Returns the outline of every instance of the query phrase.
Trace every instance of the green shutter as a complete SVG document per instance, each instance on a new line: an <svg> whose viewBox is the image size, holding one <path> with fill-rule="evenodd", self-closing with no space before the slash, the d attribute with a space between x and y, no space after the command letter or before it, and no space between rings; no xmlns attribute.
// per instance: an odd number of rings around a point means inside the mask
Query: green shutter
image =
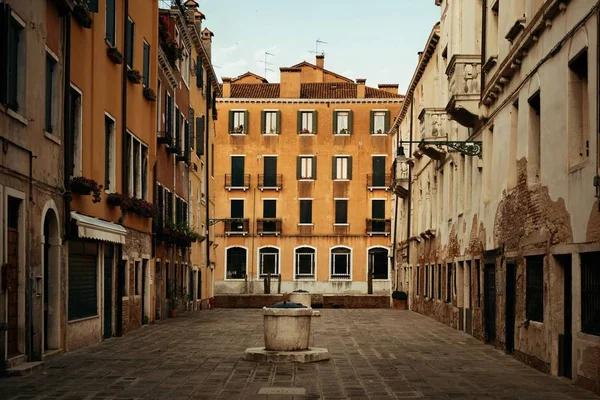
<svg viewBox="0 0 600 400"><path fill-rule="evenodd" d="M296 164L297 168L297 172L296 177L297 175L297 180L301 179L301 157L299 156L297 156L297 160Z"/></svg>
<svg viewBox="0 0 600 400"><path fill-rule="evenodd" d="M317 111L312 111L313 116L313 122L312 133L314 134L318 133L317 132L318 125L317 114L318 116Z"/></svg>
<svg viewBox="0 0 600 400"><path fill-rule="evenodd" d="M201 116L196 118L196 153L198 157L205 154L204 153L204 116Z"/></svg>
<svg viewBox="0 0 600 400"><path fill-rule="evenodd" d="M347 168L347 174L348 180L352 180L352 156L348 157Z"/></svg>
<svg viewBox="0 0 600 400"><path fill-rule="evenodd" d="M387 134L390 128L390 112L388 109L385 113L385 120L384 125L385 133Z"/></svg>
<svg viewBox="0 0 600 400"><path fill-rule="evenodd" d="M264 111L261 111L261 133L264 134L266 133L266 111L262 110Z"/></svg>
<svg viewBox="0 0 600 400"><path fill-rule="evenodd" d="M314 156L312 157L313 173L313 179L316 180L317 178L317 160L316 156Z"/></svg>
<svg viewBox="0 0 600 400"><path fill-rule="evenodd" d="M0 103L6 105L8 104L8 98L7 94L8 84L8 69L10 35L9 35L11 16L11 9L9 5L3 2L0 6L0 41L1 39L0 48Z"/></svg>
<svg viewBox="0 0 600 400"><path fill-rule="evenodd" d="M333 121L332 119L333 134L337 134L337 111L334 110L333 113L333 117L332 115Z"/></svg>
<svg viewBox="0 0 600 400"><path fill-rule="evenodd" d="M150 64L149 66L150 58L150 45L144 42L143 55L143 86L145 87L149 87L150 69Z"/></svg>
<svg viewBox="0 0 600 400"><path fill-rule="evenodd" d="M337 157L336 156L332 156L332 179L335 180L337 175L337 168L336 161Z"/></svg>
<svg viewBox="0 0 600 400"><path fill-rule="evenodd" d="M278 111L276 113L276 130L278 134L281 134L281 113L282 112Z"/></svg>
<svg viewBox="0 0 600 400"><path fill-rule="evenodd" d="M200 55L197 56L196 65L196 85L198 89L202 89L203 85L203 71L202 60Z"/></svg>
<svg viewBox="0 0 600 400"><path fill-rule="evenodd" d="M230 110L229 113L229 133L233 133L234 131L234 112Z"/></svg>
<svg viewBox="0 0 600 400"><path fill-rule="evenodd" d="M48 54L46 54L46 76L45 99L45 130L49 133L53 133L53 117L52 113L53 91L53 73L55 65L54 59Z"/></svg>
<svg viewBox="0 0 600 400"><path fill-rule="evenodd" d="M348 111L348 133L352 134L353 132L353 111Z"/></svg>
<svg viewBox="0 0 600 400"><path fill-rule="evenodd" d="M373 134L375 133L374 122L375 115L375 111L371 110L370 113L370 133Z"/></svg>
<svg viewBox="0 0 600 400"><path fill-rule="evenodd" d="M127 59L127 65L131 68L133 68L134 50L134 23L131 19L127 19L127 51L126 55Z"/></svg>
<svg viewBox="0 0 600 400"><path fill-rule="evenodd" d="M115 0L106 0L106 11L105 34L105 39L109 42L111 46L115 47Z"/></svg>
<svg viewBox="0 0 600 400"><path fill-rule="evenodd" d="M244 126L243 133L245 134L249 133L249 113L246 109L244 112Z"/></svg>
<svg viewBox="0 0 600 400"><path fill-rule="evenodd" d="M300 133L302 129L302 113L303 112L299 111L297 113L297 133Z"/></svg>
<svg viewBox="0 0 600 400"><path fill-rule="evenodd" d="M88 0L88 8L90 12L97 13L99 9L98 2L100 1L96 0Z"/></svg>

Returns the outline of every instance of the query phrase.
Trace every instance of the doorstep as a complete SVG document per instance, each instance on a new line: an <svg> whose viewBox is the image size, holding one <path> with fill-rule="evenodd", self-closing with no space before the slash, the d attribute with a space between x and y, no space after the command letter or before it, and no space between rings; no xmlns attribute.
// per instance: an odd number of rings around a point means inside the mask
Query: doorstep
<svg viewBox="0 0 600 400"><path fill-rule="evenodd" d="M44 363L43 361L39 361L35 362L26 362L19 365L15 367L10 368L6 370L6 376L23 376L28 375L34 370L42 367Z"/></svg>

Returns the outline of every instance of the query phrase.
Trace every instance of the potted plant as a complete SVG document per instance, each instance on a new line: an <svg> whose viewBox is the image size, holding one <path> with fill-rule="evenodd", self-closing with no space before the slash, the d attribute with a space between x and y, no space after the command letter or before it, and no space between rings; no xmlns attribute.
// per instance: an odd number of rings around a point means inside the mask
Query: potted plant
<svg viewBox="0 0 600 400"><path fill-rule="evenodd" d="M152 102L155 102L156 100L156 94L153 89L149 87L145 87L143 91L143 94L146 99Z"/></svg>
<svg viewBox="0 0 600 400"><path fill-rule="evenodd" d="M169 307L170 308L169 313L169 317L172 318L176 318L178 314L178 308L180 299L179 298L175 292L174 286L171 290L171 295Z"/></svg>
<svg viewBox="0 0 600 400"><path fill-rule="evenodd" d="M101 201L101 191L103 186L98 184L95 180L87 178L81 176L71 177L71 192L76 194L83 195L88 195L93 194L93 203L97 203Z"/></svg>
<svg viewBox="0 0 600 400"><path fill-rule="evenodd" d="M88 5L88 0L78 0L74 6L72 14L74 19L80 24L83 28L90 29L92 25L92 20Z"/></svg>
<svg viewBox="0 0 600 400"><path fill-rule="evenodd" d="M393 303L395 311L396 310L406 310L407 297L408 297L406 292L402 291L395 290L392 294Z"/></svg>
<svg viewBox="0 0 600 400"><path fill-rule="evenodd" d="M128 80L135 84L137 84L141 83L142 79L142 76L139 70L135 69L129 69L127 72L127 74Z"/></svg>
<svg viewBox="0 0 600 400"><path fill-rule="evenodd" d="M313 133L308 129L306 128L302 128L301 132L299 133L304 134L309 134Z"/></svg>
<svg viewBox="0 0 600 400"><path fill-rule="evenodd" d="M107 55L108 57L113 63L118 64L122 64L124 57L122 53L115 47L108 47L107 50Z"/></svg>

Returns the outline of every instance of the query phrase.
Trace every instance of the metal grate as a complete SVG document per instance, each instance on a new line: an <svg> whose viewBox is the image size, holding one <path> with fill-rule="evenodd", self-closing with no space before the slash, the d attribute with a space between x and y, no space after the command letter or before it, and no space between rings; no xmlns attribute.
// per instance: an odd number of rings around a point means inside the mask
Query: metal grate
<svg viewBox="0 0 600 400"><path fill-rule="evenodd" d="M543 273L544 256L533 256L529 257L526 257L526 319L533 321L543 322L544 301L543 296L543 286L544 282Z"/></svg>
<svg viewBox="0 0 600 400"><path fill-rule="evenodd" d="M586 253L581 254L581 316L582 332L593 335L600 336L600 252Z"/></svg>

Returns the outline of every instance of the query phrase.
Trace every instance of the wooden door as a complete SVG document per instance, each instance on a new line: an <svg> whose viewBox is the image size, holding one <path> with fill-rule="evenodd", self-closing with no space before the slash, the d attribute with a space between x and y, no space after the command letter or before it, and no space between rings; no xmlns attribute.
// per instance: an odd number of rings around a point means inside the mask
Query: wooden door
<svg viewBox="0 0 600 400"><path fill-rule="evenodd" d="M7 295L8 299L7 310L7 321L8 325L7 340L7 356L10 358L19 354L18 343L18 276L19 256L18 252L19 244L19 233L17 227L8 227L7 232L8 254L8 263L5 267L7 270Z"/></svg>

